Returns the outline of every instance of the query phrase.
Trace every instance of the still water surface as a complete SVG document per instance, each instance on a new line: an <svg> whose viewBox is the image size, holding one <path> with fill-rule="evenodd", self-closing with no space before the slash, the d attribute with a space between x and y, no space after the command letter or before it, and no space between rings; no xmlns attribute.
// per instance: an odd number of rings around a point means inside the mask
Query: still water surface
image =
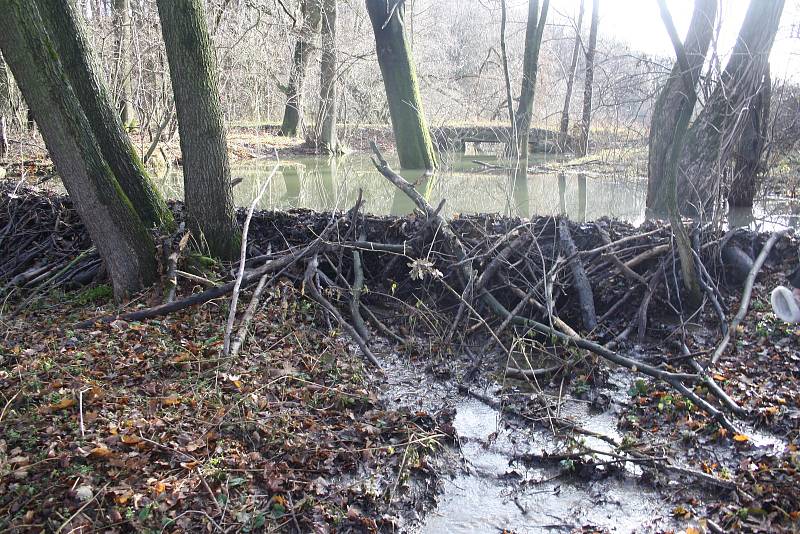
<svg viewBox="0 0 800 534"><path fill-rule="evenodd" d="M411 182L417 182L417 188L434 207L445 198L443 214L449 218L457 214L494 213L527 217L564 214L574 221L592 221L607 215L637 224L644 220L646 181L642 178L584 173L529 173L526 180L515 180L499 170L489 170L473 161L477 159L492 164L502 164L495 156L448 154L444 166L431 178L423 178L423 171L402 171L402 175ZM404 215L413 211L412 201L378 173L367 154L356 153L337 159L318 156L302 156L283 159L258 207L264 209L308 208L320 211L349 209L357 198L359 189L363 191L366 211L378 215ZM752 212L737 212L730 215L731 224L766 231L781 227L800 228L800 204L791 199L767 199L760 202ZM233 166L232 176L243 180L234 189L235 202L240 206L249 206L275 165L275 160L255 160ZM170 170L157 181L166 197L179 199L183 197L181 168ZM532 155L531 165L558 161L556 156ZM396 159L389 157L389 164L399 170Z"/></svg>

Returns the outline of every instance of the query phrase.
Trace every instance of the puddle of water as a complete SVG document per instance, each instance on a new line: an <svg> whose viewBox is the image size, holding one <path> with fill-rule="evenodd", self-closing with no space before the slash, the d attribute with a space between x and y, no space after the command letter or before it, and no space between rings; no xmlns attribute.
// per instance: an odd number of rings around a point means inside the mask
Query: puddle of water
<svg viewBox="0 0 800 534"><path fill-rule="evenodd" d="M454 426L463 441L461 451L470 470L445 483L445 488L437 509L430 515L420 531L432 534L486 532L509 530L519 533L549 532L569 532L584 525L591 525L617 532L644 531L668 524L670 520L668 507L662 503L657 495L629 480L611 478L588 482L557 478L558 468L527 469L517 464L509 465L509 459L515 455L542 447L552 442L550 435L538 432L524 432L522 438L512 441L511 433L502 429L498 431L497 412L492 408L471 398L458 401ZM596 430L607 430L610 424L605 420L598 422Z"/></svg>
<svg viewBox="0 0 800 534"><path fill-rule="evenodd" d="M397 404L435 412L447 405L456 407L453 423L460 440L460 459L464 469L452 478L444 481L443 492L437 499L438 506L428 514L418 532L428 534L458 534L511 531L521 534L544 532L570 532L585 525L592 525L615 532L644 532L674 527L670 514L670 506L649 488L637 484L634 476L587 481L558 476L559 466L529 468L511 459L522 454L558 450L554 439L548 431L529 428L506 429L497 410L478 400L457 395L453 387L434 381L421 369L397 356L389 356L382 361L388 382L382 388L384 398ZM592 414L585 403L573 402L564 409L586 428L617 437L614 413Z"/></svg>

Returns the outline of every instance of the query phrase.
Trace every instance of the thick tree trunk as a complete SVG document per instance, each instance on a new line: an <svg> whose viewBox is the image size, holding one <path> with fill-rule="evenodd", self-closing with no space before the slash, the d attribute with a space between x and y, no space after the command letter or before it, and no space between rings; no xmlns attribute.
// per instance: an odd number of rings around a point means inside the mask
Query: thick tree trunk
<svg viewBox="0 0 800 534"><path fill-rule="evenodd" d="M167 53L175 101L183 160L185 200L191 227L198 242L215 257L231 259L239 256L241 237L235 214L227 149L226 133L222 116L214 58L204 12L204 3L199 0L158 0L157 4Z"/></svg>
<svg viewBox="0 0 800 534"><path fill-rule="evenodd" d="M85 33L72 0L36 0L40 12L54 42L63 67L91 126L92 131L105 159L123 190L142 220L147 226L170 227L172 223L172 215L163 199L149 178L113 107L105 86L95 66Z"/></svg>
<svg viewBox="0 0 800 534"><path fill-rule="evenodd" d="M569 115L575 76L578 64L579 52L581 48L581 31L583 18L585 10L585 0L581 0L579 10L579 14L577 19L575 40L567 80L565 98L561 116L558 144L561 151L565 151L567 142L569 125Z"/></svg>
<svg viewBox="0 0 800 534"><path fill-rule="evenodd" d="M321 42L322 46L320 73L320 107L318 115L317 144L324 152L334 155L342 152L339 146L336 126L338 107L338 94L336 80L337 58L336 45L337 47L336 29L338 9L336 0L322 0Z"/></svg>
<svg viewBox="0 0 800 534"><path fill-rule="evenodd" d="M39 125L45 142L67 190L106 266L113 284L115 296L119 299L125 298L153 281L156 275L155 247L152 238L119 185L103 157L88 121L61 65L54 45L48 37L42 20L35 5L21 0L0 0L0 11L4 16L4 29L0 33L0 47L27 102L39 117L47 117Z"/></svg>
<svg viewBox="0 0 800 534"><path fill-rule="evenodd" d="M677 61L669 80L659 96L651 123L651 149L649 164L650 172L659 173L654 178L664 184L665 206L670 222L679 256L687 301L691 308L698 306L702 298L699 277L692 250L692 243L678 211L677 169L679 159L697 97L695 90L716 17L716 0L696 0L694 12L685 44L681 43L664 0L659 0L659 5L664 22L676 51ZM686 50L692 53L691 58Z"/></svg>
<svg viewBox="0 0 800 534"><path fill-rule="evenodd" d="M730 207L752 207L759 184L759 175L764 170L763 159L768 136L768 128L771 100L771 78L768 67L758 92L750 102L747 120L737 147L734 153L733 175L728 194L728 202Z"/></svg>
<svg viewBox="0 0 800 534"><path fill-rule="evenodd" d="M2 54L0 54L0 159L6 158L9 150L9 146L7 128L7 116L11 110L11 80L4 60Z"/></svg>
<svg viewBox="0 0 800 534"><path fill-rule="evenodd" d="M436 158L423 111L412 54L404 32L405 7L403 0L365 0L375 35L377 56L383 79L401 168L406 169L434 169L436 165Z"/></svg>
<svg viewBox="0 0 800 534"><path fill-rule="evenodd" d="M599 19L599 0L593 0L592 14L588 46L585 55L585 79L582 116L580 134L576 153L580 156L584 156L588 153L589 133L591 122L593 91L594 65Z"/></svg>
<svg viewBox="0 0 800 534"><path fill-rule="evenodd" d="M136 126L137 121L133 103L131 53L130 49L132 30L131 32L130 0L114 0L114 6L116 42L116 67L119 91L118 98L118 106L122 124L125 129L130 129Z"/></svg>
<svg viewBox="0 0 800 534"><path fill-rule="evenodd" d="M684 72L678 60L674 65L671 73L660 93L654 107L649 137L648 182L646 209L648 217L665 217L669 214L668 201L675 188L676 172L676 165L682 151L685 132L684 123L688 126L697 98L694 88L699 80L702 67L713 36L717 7L716 0L696 0L694 12L686 38L684 49L688 65L688 72ZM687 80L692 88L691 92L686 91Z"/></svg>
<svg viewBox="0 0 800 534"><path fill-rule="evenodd" d="M303 117L303 95L308 64L310 59L314 44L314 35L319 32L321 18L319 0L304 0L302 5L303 21L299 37L295 45L289 81L287 88L287 99L280 134L286 136L293 137L298 135L302 129Z"/></svg>
<svg viewBox="0 0 800 534"><path fill-rule="evenodd" d="M777 31L785 0L752 0L739 33L737 42L718 83L703 109L690 127L678 171L679 207L682 213L690 215L713 214L721 201L724 172L749 120L749 102L758 94L768 63L768 59Z"/></svg>
<svg viewBox="0 0 800 534"><path fill-rule="evenodd" d="M544 28L549 8L549 0L544 0L540 12L538 0L529 0L525 44L521 93L514 119L514 125L513 130L517 136L516 143L512 143L513 151L511 155L515 162L516 167L526 171L528 164L528 146L538 70L539 55Z"/></svg>

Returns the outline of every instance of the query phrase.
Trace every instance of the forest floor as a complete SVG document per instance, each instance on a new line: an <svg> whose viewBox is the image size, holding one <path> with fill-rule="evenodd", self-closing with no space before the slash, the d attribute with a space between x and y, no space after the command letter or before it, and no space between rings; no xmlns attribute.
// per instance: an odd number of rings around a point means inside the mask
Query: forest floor
<svg viewBox="0 0 800 534"><path fill-rule="evenodd" d="M629 390L614 392L611 368L593 361L578 374L535 386L526 380L503 380L504 358L484 354L477 358L463 354L448 360L430 360L416 350L393 358L424 373L413 387L424 390L427 408L400 407L411 390L391 390L401 403L385 397L386 377L364 364L355 347L328 324L318 308L287 282L274 286L254 322L252 340L234 362L220 356L225 306L218 302L142 323L117 321L88 330L73 329L78 321L114 310L108 286L95 286L69 293L48 295L17 315L3 313L0 352L0 423L0 530L18 532L185 531L408 531L434 508L443 480L456 474L453 458L467 441L454 448L453 412L464 402L464 394L503 399L501 428L521 439L528 425L549 427L541 402L542 395L585 402L594 415L611 414L625 451L645 452L730 483L730 487L704 486L704 480L646 467L633 472L612 455L586 454L584 438L572 434L556 453L510 457L503 484L522 492L541 483L515 478L526 469L548 465L561 486L595 484L603 480L628 479L660 496L672 516L636 530L664 532L792 532L800 526L800 328L780 322L767 309L767 289L780 282L788 265L773 265L757 285L751 313L740 329L736 352L721 359L714 376L751 415L742 435L730 435L683 397L646 380L631 380ZM706 346L715 335L713 324L698 327L689 345ZM645 360L674 360L663 347L652 344L639 355ZM600 525L572 526L567 531L608 532ZM497 436L478 442L488 451ZM557 515L567 508L535 513Z"/></svg>
<svg viewBox="0 0 800 534"><path fill-rule="evenodd" d="M465 336L464 354L437 338L418 335L420 324L435 317L432 332L447 330L453 309L419 299L418 285L384 323L411 343L400 346L374 335L373 349L386 366L383 373L365 365L358 350L303 289L301 269L269 287L251 330L252 336L236 359L224 358L221 349L227 297L142 323L118 320L86 329L75 328L79 321L118 311L105 284L43 295L15 313L18 295L1 302L0 320L0 531L248 531L272 528L282 531L409 531L440 513L449 522L504 504L491 525L521 534L529 523L557 516L559 531L606 532L633 518L637 532L792 532L800 528L800 328L778 321L769 310L768 293L796 264L797 239L785 237L760 273L750 308L732 346L713 369L713 377L747 413L734 421L740 432L727 432L691 401L667 387L570 346L560 347L566 363L552 376L512 381L507 373L509 358L480 336ZM27 201L0 211L1 225L14 230L3 245L36 238L59 253L87 249L85 232L62 198L35 198L21 199L11 183L3 201ZM668 316L663 296L649 320L645 342L627 345L625 354L670 371L678 370L684 356L670 343L681 326ZM294 247L326 225L328 217L300 209L290 214L260 214L251 229L251 242L290 240ZM719 340L719 323L709 306L685 328L687 350L703 360ZM409 239L424 222L413 218L367 218L374 238ZM477 493L477 503L446 492L465 471L482 476L496 492ZM507 329L501 342L521 348L521 355L548 356L548 340ZM476 436L462 425L467 401L487 406L490 431ZM623 505L645 491L654 494L663 516L629 515ZM502 236L520 223L494 216L460 223ZM600 433L613 437L614 448L602 450L586 433L602 418ZM164 293L157 288L128 304L128 311L161 302ZM739 288L724 290L728 310L738 310ZM607 484L622 481L630 487L617 498L606 492ZM495 473L481 474L480 462L493 453ZM586 237L598 225L574 225L576 240ZM403 293L369 281L371 294L390 290L394 301ZM604 221L609 232L632 231L628 224ZM376 273L382 257L365 257L365 269ZM523 499L545 493L550 499L531 506ZM393 274L404 287L405 265L401 261ZM177 297L197 292L198 287L185 282ZM579 404L586 413L572 418L568 404ZM581 511L566 494L579 489ZM512 524L507 507L519 509L519 523ZM616 330L628 320L622 316L605 327ZM602 510L603 518L587 515L586 506ZM497 442L503 440L512 447L497 454ZM473 532L475 523L464 522L460 531ZM556 436L543 451L544 436ZM451 512L438 509L450 498ZM538 221L552 229L553 219ZM13 261L12 249L1 256ZM701 385L693 392L707 396Z"/></svg>
<svg viewBox="0 0 800 534"><path fill-rule="evenodd" d="M428 414L387 407L378 397L379 384L341 337L321 326L315 307L288 284L275 286L254 324L251 344L233 361L221 358L223 307L211 305L143 323L114 322L91 330L73 330L74 323L110 308L108 286L97 286L75 293L49 296L16 316L1 315L0 380L2 435L0 439L0 531L29 532L149 531L194 532L208 529L230 531L397 531L416 519L432 504L437 467L430 457L451 440Z"/></svg>

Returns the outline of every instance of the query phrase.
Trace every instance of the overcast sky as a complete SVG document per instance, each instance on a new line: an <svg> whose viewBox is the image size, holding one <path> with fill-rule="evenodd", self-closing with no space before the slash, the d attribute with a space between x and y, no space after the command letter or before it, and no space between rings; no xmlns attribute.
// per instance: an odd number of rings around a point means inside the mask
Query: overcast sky
<svg viewBox="0 0 800 534"><path fill-rule="evenodd" d="M672 46L662 22L656 0L600 0L600 17L599 32L612 35L621 41L630 43L631 48L653 54L674 56ZM800 38L790 38L791 24L800 24L800 0L787 0L771 59L773 77L800 79ZM719 52L723 55L732 48L749 4L749 0L721 0L722 23L718 41ZM681 37L685 36L692 14L694 0L666 0ZM564 20L558 14L577 15L580 0L551 0L552 13L548 20L554 24ZM586 0L586 13L584 23L584 32L588 26L592 1Z"/></svg>

